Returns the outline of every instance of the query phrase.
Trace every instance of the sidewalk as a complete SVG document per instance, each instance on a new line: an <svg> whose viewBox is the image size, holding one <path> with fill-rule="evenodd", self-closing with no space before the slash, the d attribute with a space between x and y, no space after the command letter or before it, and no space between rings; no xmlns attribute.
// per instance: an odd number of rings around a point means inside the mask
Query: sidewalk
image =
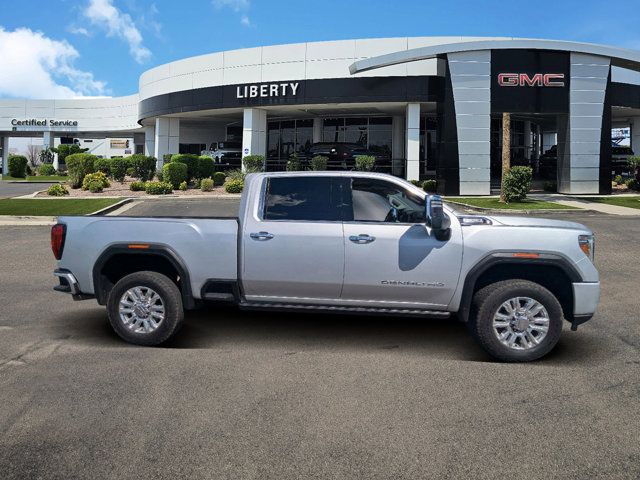
<svg viewBox="0 0 640 480"><path fill-rule="evenodd" d="M612 215L635 216L640 216L640 209L624 207L589 201L589 196L573 196L561 194L530 194L529 197L541 200L553 202L560 204L585 210L589 210Z"/></svg>

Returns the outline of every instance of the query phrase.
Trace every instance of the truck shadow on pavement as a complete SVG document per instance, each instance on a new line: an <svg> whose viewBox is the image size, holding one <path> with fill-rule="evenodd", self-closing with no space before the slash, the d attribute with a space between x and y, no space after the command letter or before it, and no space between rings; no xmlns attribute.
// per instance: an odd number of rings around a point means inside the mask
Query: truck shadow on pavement
<svg viewBox="0 0 640 480"><path fill-rule="evenodd" d="M348 351L368 353L379 351L398 352L426 357L476 362L494 362L474 341L464 325L454 319L442 320L398 317L342 315L329 315L317 313L304 313L245 311L225 306L207 306L199 310L186 313L183 327L174 338L157 348L172 349L219 349L225 351L243 350L247 348L279 350L288 355L305 352L329 352ZM105 310L93 309L66 316L64 330L74 339L94 345L124 347L129 346L111 330ZM541 360L546 364L582 364L595 362L607 354L597 336L583 330L578 334L568 331L568 323L555 350Z"/></svg>

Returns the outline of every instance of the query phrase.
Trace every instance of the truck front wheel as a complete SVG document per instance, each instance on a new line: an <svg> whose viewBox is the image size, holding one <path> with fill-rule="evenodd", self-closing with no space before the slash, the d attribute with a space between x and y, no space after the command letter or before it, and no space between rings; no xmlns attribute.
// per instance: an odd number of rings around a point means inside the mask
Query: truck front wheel
<svg viewBox="0 0 640 480"><path fill-rule="evenodd" d="M517 279L497 282L484 287L475 294L473 300L473 311L468 325L473 336L490 355L501 361L516 362L532 361L542 357L551 351L557 343L562 330L563 316L561 305L551 292L539 284L530 281Z"/></svg>
<svg viewBox="0 0 640 480"><path fill-rule="evenodd" d="M184 315L181 293L176 284L163 274L151 271L142 271L125 276L116 283L109 294L107 308L110 323L115 332L126 341L134 344L151 346L163 343L175 334L179 329L183 321Z"/></svg>

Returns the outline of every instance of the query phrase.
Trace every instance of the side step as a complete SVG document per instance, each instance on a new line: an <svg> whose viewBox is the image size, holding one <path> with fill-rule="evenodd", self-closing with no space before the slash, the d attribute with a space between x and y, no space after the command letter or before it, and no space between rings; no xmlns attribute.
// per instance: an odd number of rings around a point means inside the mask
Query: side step
<svg viewBox="0 0 640 480"><path fill-rule="evenodd" d="M243 302L239 305L241 309L254 310L271 310L297 312L332 313L337 313L363 315L411 316L417 316L425 318L435 318L442 319L450 317L450 312L418 309L365 307L338 306L330 305L316 305L261 302Z"/></svg>

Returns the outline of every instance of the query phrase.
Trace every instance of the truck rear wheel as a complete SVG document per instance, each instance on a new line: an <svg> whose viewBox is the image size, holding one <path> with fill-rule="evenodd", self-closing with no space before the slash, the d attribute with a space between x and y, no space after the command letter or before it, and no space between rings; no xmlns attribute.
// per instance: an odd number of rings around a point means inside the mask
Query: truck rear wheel
<svg viewBox="0 0 640 480"><path fill-rule="evenodd" d="M483 288L473 296L473 313L470 318L468 325L473 336L490 355L499 360L510 362L522 362L535 360L544 356L554 348L558 341L562 330L563 316L562 308L555 296L548 290L539 284L525 280L508 280L494 283Z"/></svg>
<svg viewBox="0 0 640 480"><path fill-rule="evenodd" d="M109 294L107 308L110 323L115 332L126 341L134 344L151 346L161 344L173 336L180 329L184 316L181 293L176 284L163 274L151 271L142 271L125 276L116 283Z"/></svg>

